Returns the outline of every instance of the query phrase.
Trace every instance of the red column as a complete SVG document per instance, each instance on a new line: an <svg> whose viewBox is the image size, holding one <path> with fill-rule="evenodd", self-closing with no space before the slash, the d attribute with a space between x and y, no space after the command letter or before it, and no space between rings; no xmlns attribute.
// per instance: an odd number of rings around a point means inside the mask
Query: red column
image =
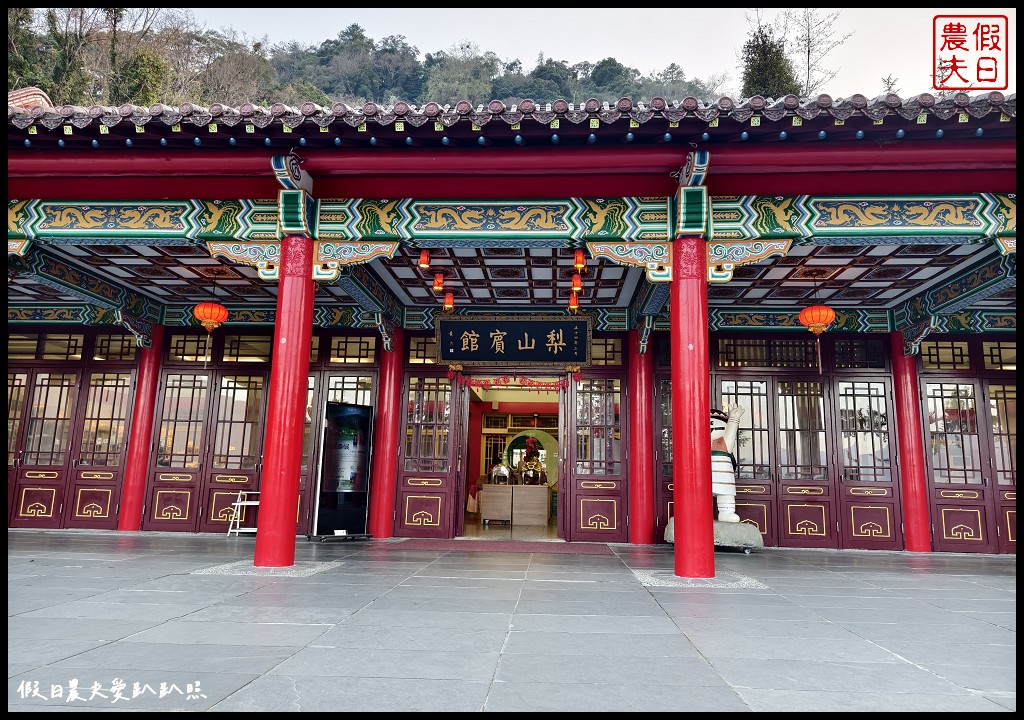
<svg viewBox="0 0 1024 720"><path fill-rule="evenodd" d="M890 347L893 367L898 443L899 450L897 463L900 470L905 549L912 552L932 552L931 536L922 424L915 356L904 355L904 339L902 333L894 332L890 334Z"/></svg>
<svg viewBox="0 0 1024 720"><path fill-rule="evenodd" d="M395 329L392 341L392 350L383 350L381 357L376 424L373 454L374 458L370 499L370 509L368 532L375 538L389 538L393 536L399 449L398 442L402 408L402 382L404 347L404 332L400 329Z"/></svg>
<svg viewBox="0 0 1024 720"><path fill-rule="evenodd" d="M629 542L633 544L654 544L656 527L653 456L653 360L650 352L641 353L639 346L639 332L634 330L629 332L629 367L630 371L629 398L629 439L627 445L629 464Z"/></svg>
<svg viewBox="0 0 1024 720"><path fill-rule="evenodd" d="M120 496L120 510L118 516L118 531L140 531L148 470L151 464L150 451L155 413L156 395L160 370L164 330L163 325L155 325L152 330L150 347L141 350L137 376L130 434L125 461L125 473Z"/></svg>
<svg viewBox="0 0 1024 720"><path fill-rule="evenodd" d="M675 575L682 577L703 578L715 576L710 443L710 372L708 348L708 316L706 248L703 239L695 237L677 238L672 244L673 274L670 297L670 353L672 374L674 545Z"/></svg>
<svg viewBox="0 0 1024 720"><path fill-rule="evenodd" d="M282 239L282 247L264 447L264 459L254 559L254 566L285 567L294 565L295 545L305 411L308 386L309 362L315 287L312 278L313 242L307 237L289 236Z"/></svg>

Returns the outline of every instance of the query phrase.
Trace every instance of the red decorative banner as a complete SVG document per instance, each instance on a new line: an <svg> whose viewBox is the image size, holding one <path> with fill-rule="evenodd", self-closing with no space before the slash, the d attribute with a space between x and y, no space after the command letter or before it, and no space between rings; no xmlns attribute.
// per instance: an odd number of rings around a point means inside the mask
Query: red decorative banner
<svg viewBox="0 0 1024 720"><path fill-rule="evenodd" d="M448 379L456 379L459 385L485 389L514 387L539 391L555 391L568 388L570 379L564 378L554 381L540 381L527 377L521 377L516 374L492 378L477 379L465 376L451 368L448 372ZM582 378L582 374L577 372L572 375L573 380L579 382Z"/></svg>

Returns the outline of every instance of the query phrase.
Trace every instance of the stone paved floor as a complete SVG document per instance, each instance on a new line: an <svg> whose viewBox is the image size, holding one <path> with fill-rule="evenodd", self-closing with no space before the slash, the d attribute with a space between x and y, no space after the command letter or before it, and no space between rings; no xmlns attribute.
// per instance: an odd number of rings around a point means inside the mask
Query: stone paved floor
<svg viewBox="0 0 1024 720"><path fill-rule="evenodd" d="M401 539L319 543L297 538L295 565L288 568L253 568L254 538L158 533L8 530L8 709L16 711L645 711L831 712L850 711L1016 711L1016 557L999 556L765 549L748 554L717 552L715 578L688 579L675 576L671 546L611 545L612 556L402 549Z"/></svg>

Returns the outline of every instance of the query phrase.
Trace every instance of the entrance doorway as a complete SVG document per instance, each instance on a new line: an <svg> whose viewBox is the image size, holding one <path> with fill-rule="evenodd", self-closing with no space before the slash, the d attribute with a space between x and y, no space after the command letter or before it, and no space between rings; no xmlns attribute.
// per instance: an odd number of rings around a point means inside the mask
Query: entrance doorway
<svg viewBox="0 0 1024 720"><path fill-rule="evenodd" d="M465 510L458 536L479 539L512 540L556 540L565 538L559 527L559 502L561 439L565 437L560 409L565 384L558 375L519 377L515 372L466 375L464 397L466 408L460 465L465 469L461 503Z"/></svg>
<svg viewBox="0 0 1024 720"><path fill-rule="evenodd" d="M409 368L404 375L403 424L398 462L395 532L398 537L457 538L504 528L502 540L516 533L543 531L545 538L574 542L626 542L627 499L625 389L620 338L593 339L595 366L579 371L546 365L523 371L505 366L468 369L444 368L423 359L437 357L430 345L434 338L409 338ZM477 492L490 488L496 496L511 494L506 515L487 516L486 496L476 497ZM538 444L535 474L526 475L519 461L528 460L527 438ZM506 469L508 482L488 482L496 455ZM544 516L530 518L523 503L543 514L545 497L550 504Z"/></svg>

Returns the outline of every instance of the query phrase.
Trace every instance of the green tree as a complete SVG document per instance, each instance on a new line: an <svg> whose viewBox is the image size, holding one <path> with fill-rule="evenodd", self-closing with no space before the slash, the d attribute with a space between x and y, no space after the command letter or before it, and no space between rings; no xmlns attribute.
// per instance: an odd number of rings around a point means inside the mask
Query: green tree
<svg viewBox="0 0 1024 720"><path fill-rule="evenodd" d="M855 33L849 32L837 37L836 24L841 15L841 9L827 14L816 8L802 8L785 12L783 18L787 36L793 39L790 44L793 49L794 65L798 68L804 96L807 97L821 89L836 76L840 68L830 69L823 64L828 54L845 43Z"/></svg>
<svg viewBox="0 0 1024 720"><path fill-rule="evenodd" d="M530 99L542 104L552 102L563 95L556 84L550 80L517 73L505 73L494 79L492 86L492 91L495 99L501 100L508 105L517 104L524 99Z"/></svg>
<svg viewBox="0 0 1024 720"><path fill-rule="evenodd" d="M375 67L374 56L376 49L374 41L365 35L364 29L357 24L352 24L338 34L337 39L326 41L316 51L319 61L319 72L309 78L331 96L356 104L377 99L380 80Z"/></svg>
<svg viewBox="0 0 1024 720"><path fill-rule="evenodd" d="M427 97L441 102L469 100L474 106L484 104L493 98L492 80L497 76L502 64L498 57L493 52L481 53L477 45L469 41L463 41L448 50L426 55L425 64L427 79L425 90Z"/></svg>
<svg viewBox="0 0 1024 720"><path fill-rule="evenodd" d="M419 50L407 43L405 36L386 36L377 45L373 57L379 84L373 98L380 102L392 103L398 100L414 101L420 96L426 79L424 70L419 61Z"/></svg>
<svg viewBox="0 0 1024 720"><path fill-rule="evenodd" d="M741 93L744 98L759 95L778 99L788 94L799 94L801 87L786 51L785 42L771 26L758 22L742 49L742 86Z"/></svg>
<svg viewBox="0 0 1024 720"><path fill-rule="evenodd" d="M168 63L154 48L152 41L156 36L160 22L165 18L170 18L172 14L160 8L102 8L106 23L97 40L105 39L107 47L107 66L103 67L102 58L97 57L94 63L97 71L92 74L97 86L95 91L106 103L116 105L127 103L146 105L161 100L162 80L169 71Z"/></svg>
<svg viewBox="0 0 1024 720"><path fill-rule="evenodd" d="M640 79L638 86L640 99L648 101L654 97L662 97L669 101L676 100L689 96L704 100L711 99L725 80L724 73L710 77L706 82L696 77L692 80L687 79L681 67L673 62L662 71Z"/></svg>
<svg viewBox="0 0 1024 720"><path fill-rule="evenodd" d="M576 79L575 72L570 67L567 61L556 61L550 58L544 59L541 55L537 66L529 73L529 77L544 84L549 90L544 98L538 97L533 97L534 101L547 103L561 98L573 100L573 84Z"/></svg>
<svg viewBox="0 0 1024 720"><path fill-rule="evenodd" d="M635 100L639 99L638 84L640 77L639 71L622 64L610 57L598 61L593 67L590 76L597 93L610 100L615 100L621 97L630 97Z"/></svg>
<svg viewBox="0 0 1024 720"><path fill-rule="evenodd" d="M44 37L36 29L36 10L27 8L8 8L8 91L29 87L38 87L49 94L52 90L52 75L48 63L52 53L48 52Z"/></svg>
<svg viewBox="0 0 1024 720"><path fill-rule="evenodd" d="M241 42L231 38L209 62L202 76L201 101L205 104L219 102L235 106L248 102L267 104L282 100L271 96L271 91L275 86L276 75L268 57L268 52L263 40L253 41L246 38Z"/></svg>
<svg viewBox="0 0 1024 720"><path fill-rule="evenodd" d="M52 48L52 68L48 94L56 105L69 104L90 105L96 101L93 82L93 75L86 66L85 60L89 46L94 42L103 25L103 14L99 9L77 8L47 8L45 15L47 44Z"/></svg>

